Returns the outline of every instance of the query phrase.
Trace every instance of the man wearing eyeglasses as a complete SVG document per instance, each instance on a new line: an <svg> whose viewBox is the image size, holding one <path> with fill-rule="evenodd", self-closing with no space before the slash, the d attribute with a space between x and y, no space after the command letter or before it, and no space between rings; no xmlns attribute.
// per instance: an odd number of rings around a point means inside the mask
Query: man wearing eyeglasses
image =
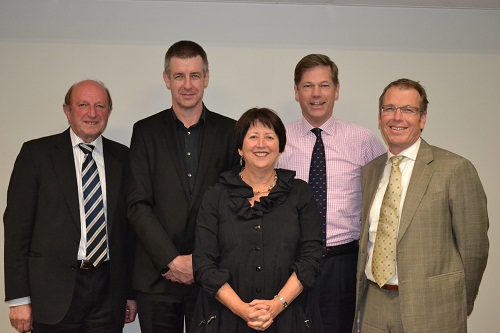
<svg viewBox="0 0 500 333"><path fill-rule="evenodd" d="M379 127L388 147L388 153L375 159L364 167L362 173L363 198L362 223L357 278L356 320L353 332L407 332L467 332L467 316L471 314L487 261L489 244L487 233L489 223L485 194L476 170L469 160L429 144L420 137L426 121L428 100L425 90L420 83L407 79L400 79L389 84L384 90L379 100Z"/></svg>

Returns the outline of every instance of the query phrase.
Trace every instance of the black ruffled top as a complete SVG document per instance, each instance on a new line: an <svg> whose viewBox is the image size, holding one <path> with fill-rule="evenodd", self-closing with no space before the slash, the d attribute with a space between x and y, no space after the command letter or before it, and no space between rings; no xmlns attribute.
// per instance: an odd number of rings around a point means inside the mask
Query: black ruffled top
<svg viewBox="0 0 500 333"><path fill-rule="evenodd" d="M306 291L278 316L268 332L290 332L292 319L298 315L309 313L307 290L311 288L319 272L321 253L321 225L309 186L303 181L295 178L295 172L277 168L277 183L267 196L263 196L251 206L247 198L253 197L253 189L244 182L236 171L229 171L222 174L219 183L209 188L205 194L197 219L195 250L193 254L193 263L196 281L203 287L202 298L198 301L207 303L202 309L198 308L195 314L194 327L211 313L217 312L217 332L251 332L246 323L214 299L219 288L227 281L244 302L250 302L255 299L272 299L295 271Z"/></svg>
<svg viewBox="0 0 500 333"><path fill-rule="evenodd" d="M247 199L253 197L253 191L251 187L242 180L238 173L234 172L226 172L221 175L220 180L220 184L226 187L229 192L229 205L239 217L246 220L257 217L260 217L267 213L271 212L275 207L281 204L285 201L288 194L292 190L295 172L287 170L279 169L277 171L278 178L276 184L267 196L262 196L259 201L255 202L254 207L252 207Z"/></svg>

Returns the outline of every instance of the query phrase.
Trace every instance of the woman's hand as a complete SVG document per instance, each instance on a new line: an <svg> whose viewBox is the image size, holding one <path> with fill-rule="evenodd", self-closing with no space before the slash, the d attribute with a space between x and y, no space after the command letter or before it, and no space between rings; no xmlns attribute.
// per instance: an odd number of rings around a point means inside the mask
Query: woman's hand
<svg viewBox="0 0 500 333"><path fill-rule="evenodd" d="M282 303L280 301L273 298L272 300L261 300L257 299L248 304L251 308L256 309L250 315L247 323L249 327L255 330L262 331L266 329L273 323L275 318L284 310Z"/></svg>

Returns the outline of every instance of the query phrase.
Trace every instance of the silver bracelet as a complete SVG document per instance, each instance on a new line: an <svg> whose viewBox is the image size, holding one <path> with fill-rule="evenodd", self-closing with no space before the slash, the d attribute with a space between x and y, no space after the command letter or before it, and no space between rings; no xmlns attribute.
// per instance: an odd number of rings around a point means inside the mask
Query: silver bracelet
<svg viewBox="0 0 500 333"><path fill-rule="evenodd" d="M288 304L284 298L278 294L273 297L277 299L283 304L283 308L286 309L288 305Z"/></svg>

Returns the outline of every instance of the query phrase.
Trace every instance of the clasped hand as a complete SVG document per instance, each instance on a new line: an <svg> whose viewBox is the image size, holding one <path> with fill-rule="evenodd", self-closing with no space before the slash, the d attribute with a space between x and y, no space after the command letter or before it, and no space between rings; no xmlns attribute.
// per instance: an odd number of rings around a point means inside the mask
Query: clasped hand
<svg viewBox="0 0 500 333"><path fill-rule="evenodd" d="M194 283L193 271L192 264L192 255L191 254L187 255L180 255L175 258L172 262L168 264L170 270L165 274L163 276L164 278L173 282L185 284L189 285Z"/></svg>
<svg viewBox="0 0 500 333"><path fill-rule="evenodd" d="M248 327L258 331L263 331L269 327L274 321L274 319L283 309L282 303L274 299L270 300L254 300L250 303L246 303L246 307L244 316L242 317L247 323Z"/></svg>

